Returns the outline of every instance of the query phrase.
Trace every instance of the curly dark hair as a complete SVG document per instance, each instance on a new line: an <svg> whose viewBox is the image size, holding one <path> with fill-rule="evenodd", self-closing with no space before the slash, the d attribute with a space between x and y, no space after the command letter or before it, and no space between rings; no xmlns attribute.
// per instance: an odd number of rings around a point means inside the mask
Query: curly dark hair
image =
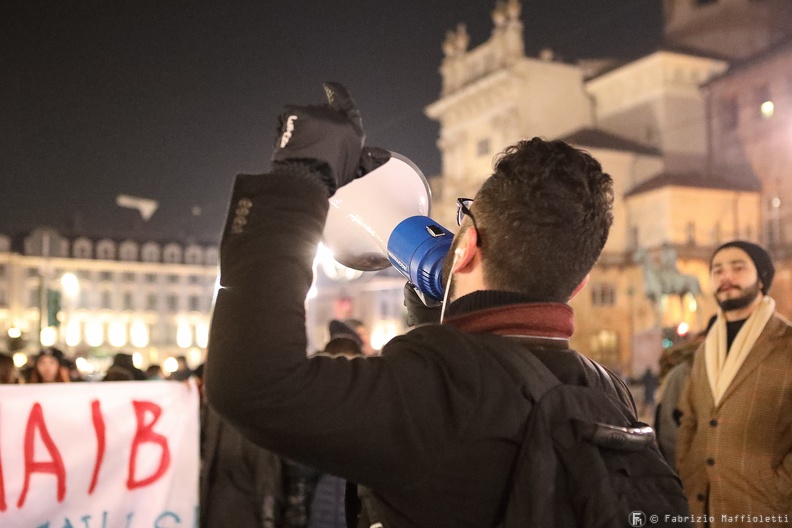
<svg viewBox="0 0 792 528"><path fill-rule="evenodd" d="M477 221L482 246L485 280L492 289L521 292L529 295L537 302L566 302L596 262L606 241L613 218L613 183L611 177L602 171L602 165L587 153L558 140L550 141L534 138L508 147L496 161L494 174L486 180L477 195L471 209Z"/></svg>

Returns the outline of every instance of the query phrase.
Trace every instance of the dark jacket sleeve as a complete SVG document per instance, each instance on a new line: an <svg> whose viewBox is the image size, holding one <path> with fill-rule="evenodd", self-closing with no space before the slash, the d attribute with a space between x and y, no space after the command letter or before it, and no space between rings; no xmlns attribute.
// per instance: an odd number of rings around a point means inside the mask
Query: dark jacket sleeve
<svg viewBox="0 0 792 528"><path fill-rule="evenodd" d="M312 278L311 268L328 209L327 189L320 182L298 174L273 174L237 177L221 245L220 266L220 287L215 303L208 350L206 391L210 404L249 438L281 455L349 480L384 489L402 486L419 478L435 461L450 438L465 428L480 390L474 355L464 353L464 344L454 345L455 333L439 340L459 358L450 367L437 358L433 348L438 341L422 339L420 331L392 341L385 349L400 352L375 358L355 359L320 357L307 358L304 303ZM454 385L454 399L447 398L449 383Z"/></svg>

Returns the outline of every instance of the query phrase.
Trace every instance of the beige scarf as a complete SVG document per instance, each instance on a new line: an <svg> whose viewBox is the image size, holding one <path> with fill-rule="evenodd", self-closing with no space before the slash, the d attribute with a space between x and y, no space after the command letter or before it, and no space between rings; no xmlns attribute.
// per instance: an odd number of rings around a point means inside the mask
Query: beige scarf
<svg viewBox="0 0 792 528"><path fill-rule="evenodd" d="M705 342L705 364L715 406L719 405L720 401L756 342L767 323L775 311L775 302L770 296L764 296L761 303L746 321L734 339L729 353L727 355L726 322L723 312L719 311L716 321L708 333Z"/></svg>

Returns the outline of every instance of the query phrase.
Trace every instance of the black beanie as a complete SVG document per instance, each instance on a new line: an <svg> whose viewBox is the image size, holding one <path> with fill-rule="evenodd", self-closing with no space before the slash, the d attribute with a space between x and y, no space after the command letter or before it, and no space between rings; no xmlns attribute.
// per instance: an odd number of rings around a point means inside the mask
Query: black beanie
<svg viewBox="0 0 792 528"><path fill-rule="evenodd" d="M757 270L758 277L761 281L762 285L762 293L766 295L773 281L775 270L770 256L765 249L756 244L747 241L739 240L735 240L724 244L716 249L710 262L710 269L715 255L722 250L729 247L735 247L745 251L752 260Z"/></svg>

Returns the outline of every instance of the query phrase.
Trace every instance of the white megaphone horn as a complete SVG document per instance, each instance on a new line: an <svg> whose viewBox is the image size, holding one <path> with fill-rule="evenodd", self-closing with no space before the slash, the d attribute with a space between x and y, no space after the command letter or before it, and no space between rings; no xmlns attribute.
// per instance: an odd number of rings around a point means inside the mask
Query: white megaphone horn
<svg viewBox="0 0 792 528"><path fill-rule="evenodd" d="M330 200L330 207L324 232L325 245L331 250L334 259L345 266L362 271L382 270L392 264L425 295L438 300L442 298L441 272L443 260L450 247L453 234L429 218L431 203L431 190L421 170L407 158L397 153L391 153L391 157L385 164L338 190Z"/></svg>

